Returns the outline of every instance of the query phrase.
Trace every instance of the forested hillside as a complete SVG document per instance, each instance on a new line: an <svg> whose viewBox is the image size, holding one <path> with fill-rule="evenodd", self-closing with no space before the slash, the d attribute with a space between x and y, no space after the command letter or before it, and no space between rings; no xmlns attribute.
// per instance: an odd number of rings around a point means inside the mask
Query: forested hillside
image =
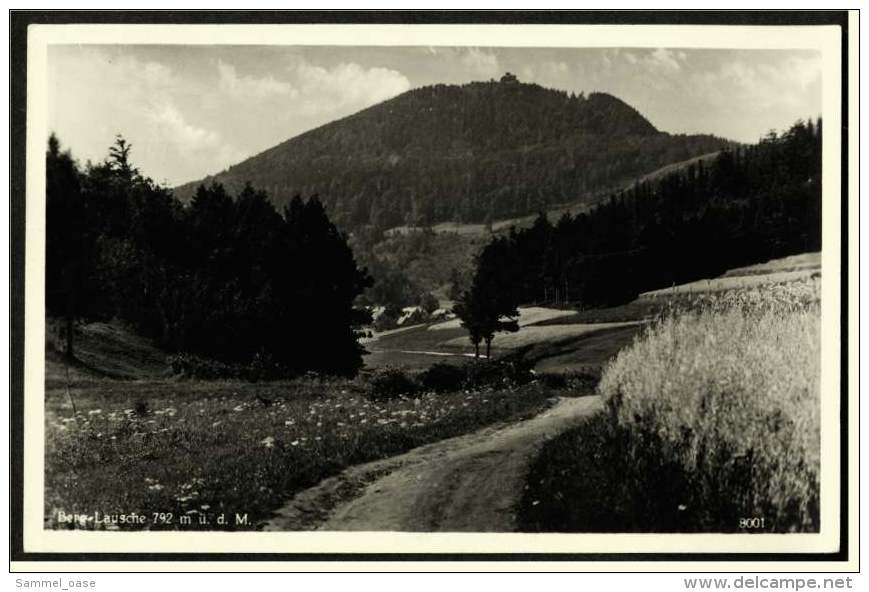
<svg viewBox="0 0 869 592"><path fill-rule="evenodd" d="M476 82L460 86L438 85L415 89L343 119L302 134L211 177L176 188L175 195L189 201L200 183L220 182L231 192L238 192L248 182L266 191L279 209L296 195L319 195L334 222L346 232L368 224L381 230L405 224L426 225L444 221L482 222L530 214L551 205L586 200L606 189L615 189L665 165L729 147L728 141L708 135L686 136L659 132L637 111L614 96L602 93L576 95L520 82L508 74L498 82Z"/></svg>
<svg viewBox="0 0 869 592"><path fill-rule="evenodd" d="M586 214L566 215L553 224L542 214L532 227L494 238L480 256L474 286L481 287L481 279L496 275L500 280L487 289L494 294L510 293L512 303L571 303L583 307L629 302L641 292L717 275L727 269L821 248L821 121L799 122L781 135L770 133L757 144L724 151L708 164L701 162L653 181L639 182ZM494 295L476 295L476 301L490 302Z"/></svg>

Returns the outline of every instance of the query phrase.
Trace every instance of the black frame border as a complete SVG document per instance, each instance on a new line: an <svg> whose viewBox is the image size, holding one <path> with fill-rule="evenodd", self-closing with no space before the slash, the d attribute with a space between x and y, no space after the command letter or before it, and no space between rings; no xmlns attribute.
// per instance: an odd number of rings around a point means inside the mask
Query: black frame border
<svg viewBox="0 0 869 592"><path fill-rule="evenodd" d="M842 10L788 11L756 10L686 10L506 11L431 11L399 11L151 10L82 10L34 11L10 10L10 164L10 381L9 385L10 445L10 561L22 562L132 561L137 562L241 561L334 562L378 562L403 561L448 562L587 562L591 561L626 562L844 562L849 560L849 409L848 405L849 299L849 155L848 146L849 114L849 12ZM842 102L841 175L841 245L840 456L840 518L839 551L830 553L231 553L25 552L23 534L24 371L25 249L26 199L27 27L32 24L104 24L535 24L703 25L806 26L832 25L841 27Z"/></svg>

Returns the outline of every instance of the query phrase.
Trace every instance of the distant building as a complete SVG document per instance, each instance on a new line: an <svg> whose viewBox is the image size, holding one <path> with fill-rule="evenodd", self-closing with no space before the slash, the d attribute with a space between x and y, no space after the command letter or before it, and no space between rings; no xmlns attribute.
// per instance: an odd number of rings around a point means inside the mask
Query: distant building
<svg viewBox="0 0 869 592"><path fill-rule="evenodd" d="M501 77L500 82L505 83L517 83L519 82L517 77L513 74L509 72L507 72Z"/></svg>

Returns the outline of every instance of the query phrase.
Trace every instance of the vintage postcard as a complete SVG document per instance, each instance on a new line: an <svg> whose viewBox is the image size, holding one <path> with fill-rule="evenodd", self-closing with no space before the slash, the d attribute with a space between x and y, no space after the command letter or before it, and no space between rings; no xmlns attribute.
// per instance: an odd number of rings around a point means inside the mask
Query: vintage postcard
<svg viewBox="0 0 869 592"><path fill-rule="evenodd" d="M23 385L12 397L23 444L19 451L19 561L207 561L229 570L228 560L330 561L318 569L383 562L488 561L491 569L535 569L533 561L560 561L558 569L655 569L705 558L731 565L763 564L810 569L856 561L856 367L849 367L856 291L856 225L855 144L848 135L858 30L852 14L741 13L741 19L648 21L640 14L590 24L580 12L497 19L499 15L429 16L427 25L393 16L322 14L278 22L201 24L196 17L87 24L30 16L26 33L26 236L23 240Z"/></svg>

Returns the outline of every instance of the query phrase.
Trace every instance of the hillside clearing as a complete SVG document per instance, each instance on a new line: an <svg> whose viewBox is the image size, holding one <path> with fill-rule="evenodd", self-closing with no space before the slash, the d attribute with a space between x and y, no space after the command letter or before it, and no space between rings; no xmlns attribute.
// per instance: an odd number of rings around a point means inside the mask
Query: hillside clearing
<svg viewBox="0 0 869 592"><path fill-rule="evenodd" d="M515 349L539 343L550 342L573 338L599 331L637 325L641 323L639 320L619 323L573 324L565 325L528 326L515 333L506 333L498 335L493 343L498 349ZM446 347L461 345L468 339L457 338L444 342Z"/></svg>
<svg viewBox="0 0 869 592"><path fill-rule="evenodd" d="M135 334L119 324L96 322L76 327L74 344L76 359L68 368L61 351L62 347L59 335L59 323L50 320L47 324L46 351L46 386L66 385L68 369L70 379L74 381L108 378L121 380L156 379L167 376L166 353L155 347L151 341Z"/></svg>
<svg viewBox="0 0 869 592"><path fill-rule="evenodd" d="M764 263L733 269L726 272L723 277L751 275L760 274L768 274L774 272L788 272L804 270L820 270L821 266L821 252L812 252L771 260Z"/></svg>
<svg viewBox="0 0 869 592"><path fill-rule="evenodd" d="M575 313L573 310L568 310L531 306L529 307L519 307L519 316L517 320L520 327L536 324L548 320L569 316ZM461 320L457 318L443 322L430 325L426 329L435 331L461 328Z"/></svg>
<svg viewBox="0 0 869 592"><path fill-rule="evenodd" d="M764 285L786 283L809 278L821 272L814 268L807 268L790 271L773 271L766 273L761 272L753 274L744 273L736 276L724 276L710 279L700 280L676 286L643 293L639 298L665 298L669 295L689 294L711 292L721 292L731 290L749 288Z"/></svg>

